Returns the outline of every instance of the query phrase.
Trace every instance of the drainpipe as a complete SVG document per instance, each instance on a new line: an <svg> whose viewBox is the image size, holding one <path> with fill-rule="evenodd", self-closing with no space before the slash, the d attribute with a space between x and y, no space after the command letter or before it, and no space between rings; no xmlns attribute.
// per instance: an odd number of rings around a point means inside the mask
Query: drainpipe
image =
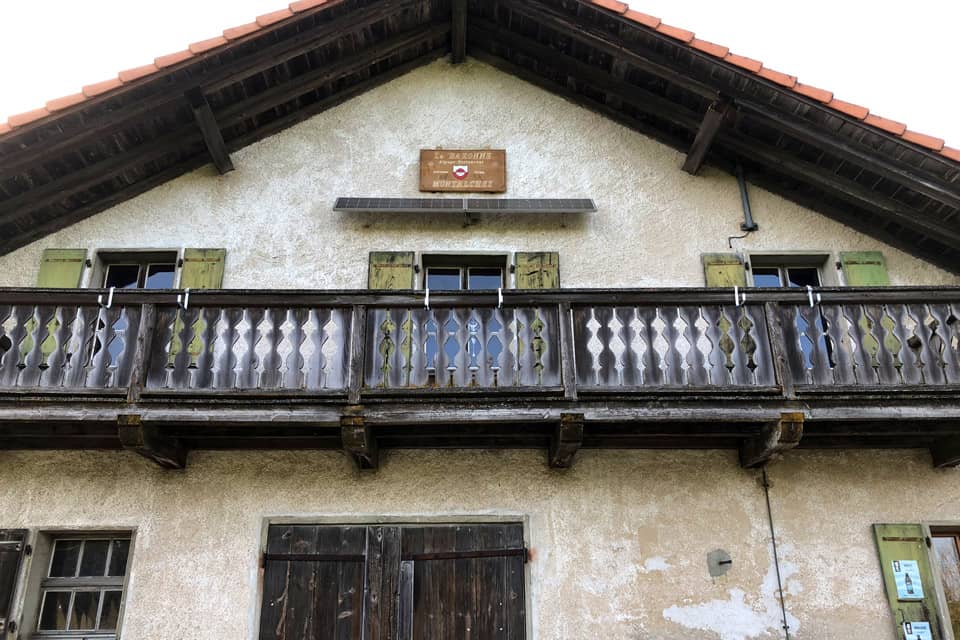
<svg viewBox="0 0 960 640"><path fill-rule="evenodd" d="M732 240L745 238L751 233L757 231L759 227L754 220L744 177L742 166L738 163L736 166L736 175L740 194L744 220L740 227L744 234L739 236L732 236L728 237L728 247L732 248Z"/></svg>
<svg viewBox="0 0 960 640"><path fill-rule="evenodd" d="M770 485L768 479L765 466L762 469L762 486L764 490L774 560L777 584L777 588L780 602L782 619L782 627L784 631L785 640L790 640L790 634L785 605L785 600L783 592L783 587L780 569L775 529L772 514L769 492Z"/></svg>

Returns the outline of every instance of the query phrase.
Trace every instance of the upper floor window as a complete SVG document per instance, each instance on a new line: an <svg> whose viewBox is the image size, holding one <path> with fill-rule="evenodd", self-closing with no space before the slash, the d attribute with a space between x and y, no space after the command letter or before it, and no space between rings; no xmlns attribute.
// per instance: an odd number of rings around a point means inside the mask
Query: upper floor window
<svg viewBox="0 0 960 640"><path fill-rule="evenodd" d="M422 256L425 288L436 290L492 290L504 287L507 259L506 255L433 255L427 254Z"/></svg>
<svg viewBox="0 0 960 640"><path fill-rule="evenodd" d="M824 283L824 267L829 256L822 254L762 254L749 256L752 285L758 287L786 287L803 288L808 286L815 287L821 287Z"/></svg>
<svg viewBox="0 0 960 640"><path fill-rule="evenodd" d="M101 252L98 256L103 272L102 286L106 288L113 287L127 289L131 288L152 289L174 289L177 266L177 254L173 252Z"/></svg>

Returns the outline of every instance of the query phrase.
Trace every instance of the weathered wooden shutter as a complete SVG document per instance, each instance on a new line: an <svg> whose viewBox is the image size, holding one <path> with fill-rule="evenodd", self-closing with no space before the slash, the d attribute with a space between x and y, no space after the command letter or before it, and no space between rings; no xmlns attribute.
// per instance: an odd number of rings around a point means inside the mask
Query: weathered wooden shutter
<svg viewBox="0 0 960 640"><path fill-rule="evenodd" d="M183 262L180 276L180 289L218 289L222 287L226 249L203 249L187 248L184 252ZM191 340L188 348L192 361L195 363L203 348L201 336L205 327L203 320L199 319L196 324L194 336ZM184 327L179 315L174 325L174 331L170 346L169 363L172 365L181 348L181 341L180 334Z"/></svg>
<svg viewBox="0 0 960 640"><path fill-rule="evenodd" d="M415 262L415 254L411 252L369 252L368 288L373 289L398 290L410 289L414 288Z"/></svg>
<svg viewBox="0 0 960 640"><path fill-rule="evenodd" d="M903 622L929 622L935 640L942 640L943 634L936 594L936 588L931 568L926 539L922 526L918 524L875 524L874 529L886 592L894 617L898 640L907 640L903 626ZM896 567L904 569L903 561L916 562L919 572L919 585L916 576L907 581L902 576L911 574L901 572L898 586Z"/></svg>
<svg viewBox="0 0 960 640"><path fill-rule="evenodd" d="M890 283L884 256L880 251L862 251L860 252L840 252L840 260L846 286L888 286Z"/></svg>
<svg viewBox="0 0 960 640"><path fill-rule="evenodd" d="M559 259L559 252L516 252L515 257L515 279L516 289L553 289L560 288Z"/></svg>
<svg viewBox="0 0 960 640"><path fill-rule="evenodd" d="M746 287L746 275L743 262L740 256L736 254L708 253L702 255L702 260L707 287L732 287L737 286Z"/></svg>
<svg viewBox="0 0 960 640"><path fill-rule="evenodd" d="M0 529L0 637L6 637L8 631L13 604L13 599L20 570L22 559L25 554L27 531L22 529Z"/></svg>
<svg viewBox="0 0 960 640"><path fill-rule="evenodd" d="M75 288L80 286L82 274L85 266L87 253L87 249L44 249L42 256L37 286L41 288Z"/></svg>

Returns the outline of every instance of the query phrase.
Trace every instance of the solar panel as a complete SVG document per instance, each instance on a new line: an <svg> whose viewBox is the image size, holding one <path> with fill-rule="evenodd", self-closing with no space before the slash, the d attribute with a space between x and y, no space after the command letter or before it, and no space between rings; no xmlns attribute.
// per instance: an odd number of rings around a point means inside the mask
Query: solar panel
<svg viewBox="0 0 960 640"><path fill-rule="evenodd" d="M596 211L596 205L592 199L541 199L463 198L392 198L370 197L339 197L335 202L334 211L351 212L378 212L423 213L436 211L470 213L587 213Z"/></svg>

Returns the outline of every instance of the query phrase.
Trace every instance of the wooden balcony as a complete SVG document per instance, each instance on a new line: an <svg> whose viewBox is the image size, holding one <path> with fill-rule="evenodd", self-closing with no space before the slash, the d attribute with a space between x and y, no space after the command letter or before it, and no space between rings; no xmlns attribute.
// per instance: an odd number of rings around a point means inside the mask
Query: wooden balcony
<svg viewBox="0 0 960 640"><path fill-rule="evenodd" d="M464 294L408 294L356 291L142 291L62 290L0 289L0 448L132 448L169 466L182 466L186 450L197 448L346 448L362 466L376 466L379 447L545 447L554 466L566 466L579 447L740 448L742 463L755 466L792 447L929 447L938 466L960 462L960 287L801 290L747 289L739 301L727 289L514 291Z"/></svg>

